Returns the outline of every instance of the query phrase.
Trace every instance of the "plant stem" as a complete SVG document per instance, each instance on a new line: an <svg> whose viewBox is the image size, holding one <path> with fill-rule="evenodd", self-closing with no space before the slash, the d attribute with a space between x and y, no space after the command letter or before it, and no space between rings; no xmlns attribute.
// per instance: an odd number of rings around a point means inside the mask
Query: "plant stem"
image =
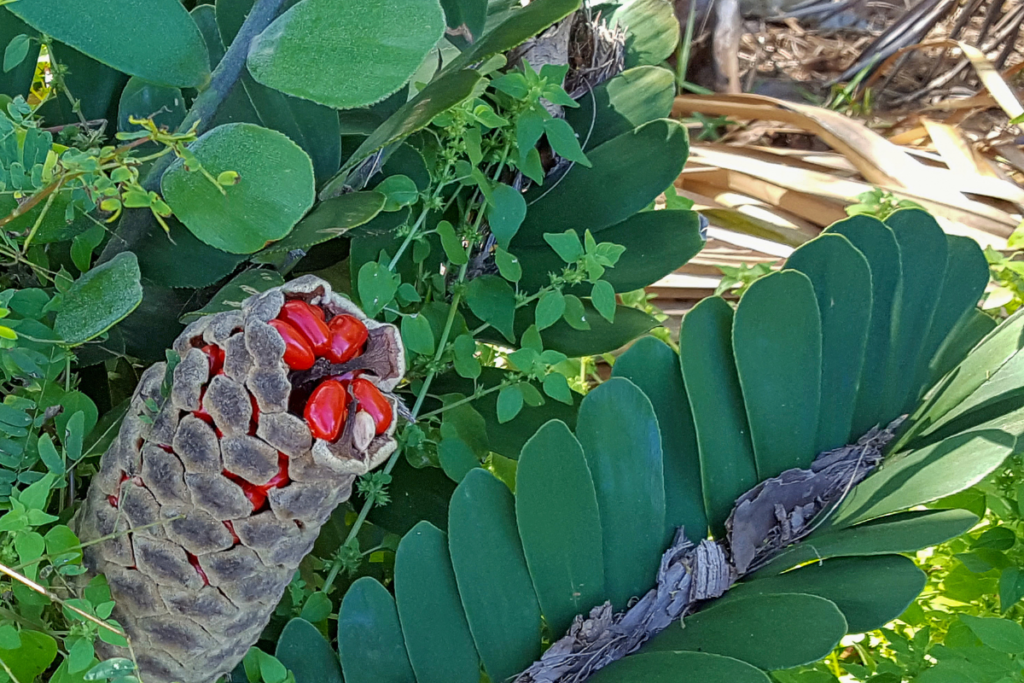
<svg viewBox="0 0 1024 683"><path fill-rule="evenodd" d="M60 182L58 182L57 189L50 193L45 204L33 225L25 241L22 246L22 254L26 253L42 222L52 205L59 191Z"/></svg>
<svg viewBox="0 0 1024 683"><path fill-rule="evenodd" d="M438 415L446 411L473 401L500 390L512 383L503 381L503 382L483 390L477 392L467 397L451 403L447 404L440 408L423 414L420 417L424 419Z"/></svg>
<svg viewBox="0 0 1024 683"><path fill-rule="evenodd" d="M695 19L696 17L696 0L690 0L689 11L683 38L677 51L676 78L679 93L683 91L683 85L686 81L686 74L688 67L692 45Z"/></svg>
<svg viewBox="0 0 1024 683"><path fill-rule="evenodd" d="M388 268L390 271L394 271L403 253L416 236L418 230L426 218L430 210L426 205L423 209L416 222L411 229L403 242L390 262Z"/></svg>

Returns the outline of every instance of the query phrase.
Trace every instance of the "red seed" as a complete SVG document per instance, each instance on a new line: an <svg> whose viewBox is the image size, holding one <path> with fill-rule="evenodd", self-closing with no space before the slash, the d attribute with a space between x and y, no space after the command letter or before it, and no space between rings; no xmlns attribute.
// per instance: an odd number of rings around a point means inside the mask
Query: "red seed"
<svg viewBox="0 0 1024 683"><path fill-rule="evenodd" d="M223 366L225 355L225 351L216 345L210 344L201 348L201 350L208 358L210 369L210 375L213 376L221 373Z"/></svg>
<svg viewBox="0 0 1024 683"><path fill-rule="evenodd" d="M352 315L340 315L332 318L328 326L331 334L330 346L324 355L333 363L344 363L360 355L368 338L368 331L365 325Z"/></svg>
<svg viewBox="0 0 1024 683"><path fill-rule="evenodd" d="M240 539L234 529L232 520L226 520L222 522L231 535L234 543L236 544L240 543Z"/></svg>
<svg viewBox="0 0 1024 683"><path fill-rule="evenodd" d="M254 395L250 395L252 410L252 415L248 432L251 437L256 434L258 427L260 412L257 400Z"/></svg>
<svg viewBox="0 0 1024 683"><path fill-rule="evenodd" d="M288 300L282 307L277 319L292 325L304 338L317 356L323 356L329 348L331 333L323 319L322 314L318 316L314 307L301 300Z"/></svg>
<svg viewBox="0 0 1024 683"><path fill-rule="evenodd" d="M306 370L312 367L315 361L315 356L311 347L302 334L291 325L281 320L272 320L268 323L277 330L285 342L284 362L291 368L297 370Z"/></svg>
<svg viewBox="0 0 1024 683"><path fill-rule="evenodd" d="M110 495L106 498L108 502L112 507L117 508L119 504L119 500L117 496Z"/></svg>
<svg viewBox="0 0 1024 683"><path fill-rule="evenodd" d="M347 416L347 408L348 396L344 387L340 382L333 380L326 380L313 391L304 409L304 417L314 437L332 442L338 437Z"/></svg>
<svg viewBox="0 0 1024 683"><path fill-rule="evenodd" d="M199 562L197 557L191 553L187 553L188 561L195 569L203 581L203 586L209 585L209 581L207 576L205 572L202 568Z"/></svg>
<svg viewBox="0 0 1024 683"><path fill-rule="evenodd" d="M364 410L370 414L375 424L377 436L383 433L390 427L393 420L393 410L391 404L378 388L369 381L359 378L351 381L349 389L356 400L360 410Z"/></svg>
<svg viewBox="0 0 1024 683"><path fill-rule="evenodd" d="M255 512L262 508L266 500L265 491L260 487L227 470L223 470L222 474L235 483L242 489L243 493L252 506L252 511Z"/></svg>
<svg viewBox="0 0 1024 683"><path fill-rule="evenodd" d="M259 487L265 493L272 488L277 488L285 486L289 482L288 467L288 457L279 451L278 458L279 472L264 485Z"/></svg>

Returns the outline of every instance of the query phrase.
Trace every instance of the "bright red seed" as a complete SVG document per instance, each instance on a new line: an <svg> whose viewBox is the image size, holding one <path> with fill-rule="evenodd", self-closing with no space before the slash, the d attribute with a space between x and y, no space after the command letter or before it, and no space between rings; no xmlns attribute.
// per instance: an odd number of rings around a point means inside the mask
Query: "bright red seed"
<svg viewBox="0 0 1024 683"><path fill-rule="evenodd" d="M281 320L272 320L268 323L277 330L285 342L284 362L291 368L297 370L306 370L312 367L315 361L315 356L311 347L302 334L291 325Z"/></svg>
<svg viewBox="0 0 1024 683"><path fill-rule="evenodd" d="M320 439L332 442L337 439L347 416L348 394L340 382L333 380L326 380L313 391L304 409L304 417L314 437Z"/></svg>
<svg viewBox="0 0 1024 683"><path fill-rule="evenodd" d="M278 458L279 472L264 485L260 487L266 493L269 489L283 487L289 482L288 465L288 457L279 451Z"/></svg>
<svg viewBox="0 0 1024 683"><path fill-rule="evenodd" d="M301 300L288 300L283 306L277 319L292 325L304 338L317 356L323 356L329 349L331 333L323 319L322 314L318 316L314 307Z"/></svg>
<svg viewBox="0 0 1024 683"><path fill-rule="evenodd" d="M391 404L375 385L364 379L358 378L351 381L349 389L356 400L360 410L364 410L370 414L374 421L377 436L383 433L390 427L393 420L393 410Z"/></svg>
<svg viewBox="0 0 1024 683"><path fill-rule="evenodd" d="M222 522L231 535L234 543L236 544L240 543L240 539L234 529L232 520L226 520Z"/></svg>
<svg viewBox="0 0 1024 683"><path fill-rule="evenodd" d="M225 353L223 349L215 345L211 344L201 348L201 350L208 358L210 369L210 377L220 373L223 367Z"/></svg>
<svg viewBox="0 0 1024 683"><path fill-rule="evenodd" d="M259 420L260 412L257 400L254 396L250 394L250 397L252 409L252 415L248 432L249 436L255 435L257 431Z"/></svg>
<svg viewBox="0 0 1024 683"><path fill-rule="evenodd" d="M189 563L193 566L203 581L203 586L209 585L209 581L207 576L201 566L199 562L197 557L192 553L188 553L187 555Z"/></svg>
<svg viewBox="0 0 1024 683"><path fill-rule="evenodd" d="M110 495L106 498L108 502L112 507L117 508L119 504L119 500L117 496Z"/></svg>
<svg viewBox="0 0 1024 683"><path fill-rule="evenodd" d="M331 335L329 349L323 354L333 363L344 363L360 355L368 338L368 331L365 325L352 315L340 315L331 319L328 325Z"/></svg>

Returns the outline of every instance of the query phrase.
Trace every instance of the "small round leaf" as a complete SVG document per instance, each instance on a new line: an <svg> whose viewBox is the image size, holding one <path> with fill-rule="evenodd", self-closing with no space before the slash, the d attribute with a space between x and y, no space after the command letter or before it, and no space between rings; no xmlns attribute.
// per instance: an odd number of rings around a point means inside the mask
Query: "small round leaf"
<svg viewBox="0 0 1024 683"><path fill-rule="evenodd" d="M204 168L214 179L225 171L235 171L241 177L236 185L223 187L197 170L188 171L181 159L175 162L162 177L162 188L164 198L181 221L202 241L224 251L242 254L253 253L286 236L313 203L315 190L312 162L302 150L281 133L250 124L235 123L217 127L197 140L189 147Z"/></svg>

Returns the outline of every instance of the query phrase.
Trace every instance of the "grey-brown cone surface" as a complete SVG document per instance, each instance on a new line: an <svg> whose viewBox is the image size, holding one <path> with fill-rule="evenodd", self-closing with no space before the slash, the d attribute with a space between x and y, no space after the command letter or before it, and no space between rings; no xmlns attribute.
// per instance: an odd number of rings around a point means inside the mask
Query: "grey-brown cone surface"
<svg viewBox="0 0 1024 683"><path fill-rule="evenodd" d="M76 523L83 543L114 533L118 536L86 548L84 560L91 573L105 573L116 604L114 614L130 638L145 682L207 683L232 670L258 638L295 571L335 507L349 498L354 478L381 464L395 449L395 418L378 435L352 399L344 429L332 444L313 437L301 413L306 396L325 377L357 372L381 390L397 416L397 400L390 394L404 374L404 353L397 328L371 320L319 278L306 276L245 300L240 310L207 316L189 325L173 344L181 359L166 382L166 364L158 363L144 372L118 436L103 457ZM284 361L285 341L268 322L278 316L285 299L299 299L323 309L328 321L335 315L350 314L364 323L370 333L362 355L338 366L320 358L310 371L291 371ZM127 656L127 650L104 645L103 656Z"/></svg>

